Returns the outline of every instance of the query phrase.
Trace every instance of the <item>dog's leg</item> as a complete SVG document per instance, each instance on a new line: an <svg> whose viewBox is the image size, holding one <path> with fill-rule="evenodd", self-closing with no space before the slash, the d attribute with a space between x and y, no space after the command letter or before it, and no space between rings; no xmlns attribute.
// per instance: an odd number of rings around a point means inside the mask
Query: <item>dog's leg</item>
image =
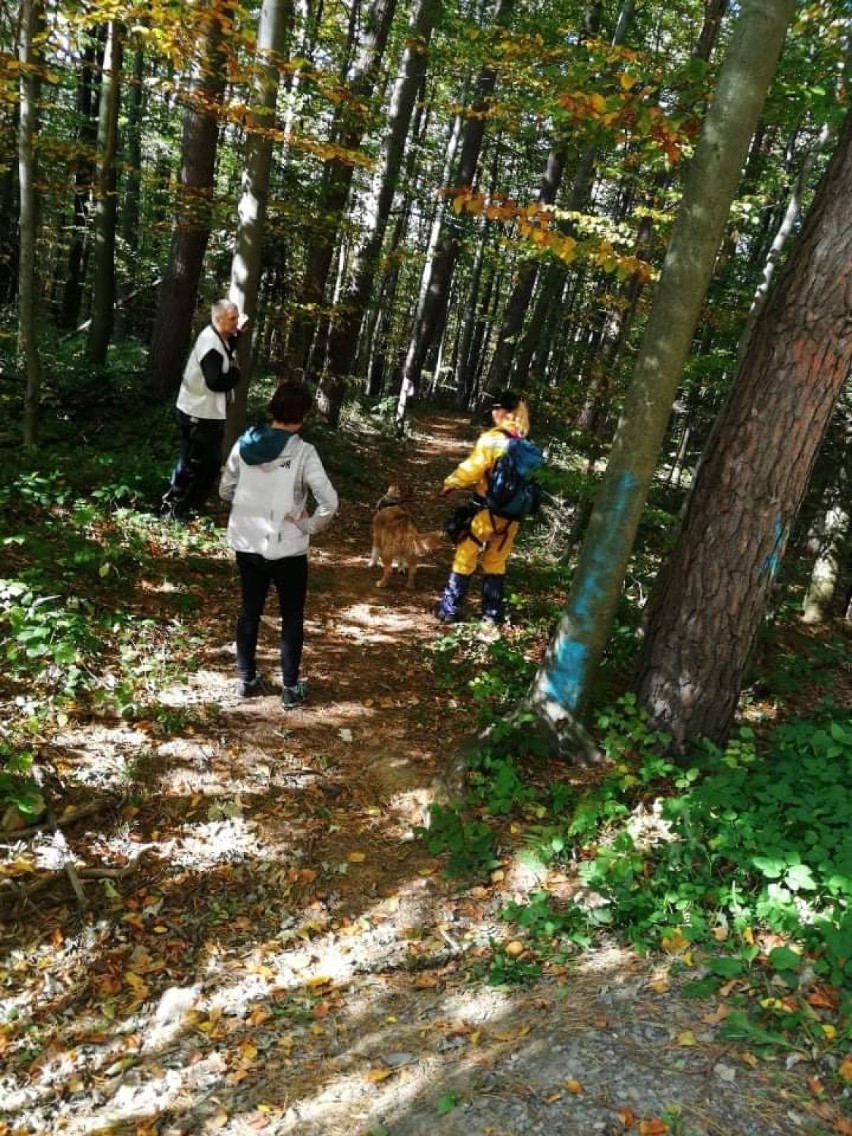
<svg viewBox="0 0 852 1136"><path fill-rule="evenodd" d="M376 586L382 588L386 587L390 581L393 567L393 561L391 558L386 561L382 561L382 575L378 581Z"/></svg>
<svg viewBox="0 0 852 1136"><path fill-rule="evenodd" d="M368 567L375 567L379 566L380 560L379 554L377 546L373 544L368 562Z"/></svg>
<svg viewBox="0 0 852 1136"><path fill-rule="evenodd" d="M412 559L408 561L407 582L407 589L412 590L415 586L415 579L418 566L418 561L412 558Z"/></svg>

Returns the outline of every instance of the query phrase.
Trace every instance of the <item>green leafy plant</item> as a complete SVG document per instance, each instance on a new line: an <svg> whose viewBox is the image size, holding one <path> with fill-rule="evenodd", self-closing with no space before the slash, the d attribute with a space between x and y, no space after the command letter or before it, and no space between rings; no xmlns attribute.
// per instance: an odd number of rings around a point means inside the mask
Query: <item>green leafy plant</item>
<svg viewBox="0 0 852 1136"><path fill-rule="evenodd" d="M435 803L429 806L430 822L429 827L417 827L415 833L423 839L432 854L448 854L447 871L450 875L482 874L498 866L500 861L495 857L493 832L487 824L474 818L465 818L456 809Z"/></svg>

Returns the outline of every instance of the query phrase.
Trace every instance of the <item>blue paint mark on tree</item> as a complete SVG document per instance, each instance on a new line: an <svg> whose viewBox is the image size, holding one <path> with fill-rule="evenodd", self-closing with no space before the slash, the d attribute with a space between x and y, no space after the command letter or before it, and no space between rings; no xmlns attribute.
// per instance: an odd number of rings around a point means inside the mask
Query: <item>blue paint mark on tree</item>
<svg viewBox="0 0 852 1136"><path fill-rule="evenodd" d="M786 528L780 515L776 520L774 528L774 544L761 569L761 575L767 575L771 583L780 569L786 537Z"/></svg>
<svg viewBox="0 0 852 1136"><path fill-rule="evenodd" d="M564 616L545 663L545 673L539 676L538 685L541 694L572 712L580 706L589 684L592 660L589 641L600 617L600 598L611 584L612 573L624 560L626 538L625 520L634 504L641 482L627 469L618 478L611 490L612 502L606 513L606 528L604 536L585 548Z"/></svg>

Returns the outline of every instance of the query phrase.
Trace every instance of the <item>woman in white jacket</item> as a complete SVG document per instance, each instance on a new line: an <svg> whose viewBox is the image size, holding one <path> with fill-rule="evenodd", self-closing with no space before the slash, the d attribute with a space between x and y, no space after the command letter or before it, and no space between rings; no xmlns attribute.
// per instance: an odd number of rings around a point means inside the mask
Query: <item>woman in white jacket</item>
<svg viewBox="0 0 852 1136"><path fill-rule="evenodd" d="M300 705L307 692L307 684L299 679L304 636L304 612L307 588L309 538L328 526L338 507L338 496L327 475L315 448L300 437L300 431L313 400L307 386L287 381L278 386L269 404L272 426L250 428L231 449L220 484L220 496L231 504L227 535L228 543L235 551L241 586L241 607L236 630L238 694L244 698L267 692L256 666L256 651L261 617L271 583L277 591L281 617L282 705L286 710ZM317 504L313 515L306 512L309 492Z"/></svg>

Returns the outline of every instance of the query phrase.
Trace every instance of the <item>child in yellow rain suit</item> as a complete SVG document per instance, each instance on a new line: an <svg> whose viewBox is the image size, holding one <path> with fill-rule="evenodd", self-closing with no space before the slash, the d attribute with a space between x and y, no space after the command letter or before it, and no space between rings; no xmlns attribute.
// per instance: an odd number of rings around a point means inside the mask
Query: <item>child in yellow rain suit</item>
<svg viewBox="0 0 852 1136"><path fill-rule="evenodd" d="M473 451L444 481L441 496L458 489L474 489L474 503L483 506L473 515L469 528L457 544L449 579L434 614L442 623L460 622L471 577L481 556L483 573L481 614L484 622L499 626L505 621L504 584L506 565L520 522L494 516L485 503L490 473L512 436L525 437L529 431L529 417L525 402L512 390L504 390L496 395L491 406L492 427L480 435Z"/></svg>

